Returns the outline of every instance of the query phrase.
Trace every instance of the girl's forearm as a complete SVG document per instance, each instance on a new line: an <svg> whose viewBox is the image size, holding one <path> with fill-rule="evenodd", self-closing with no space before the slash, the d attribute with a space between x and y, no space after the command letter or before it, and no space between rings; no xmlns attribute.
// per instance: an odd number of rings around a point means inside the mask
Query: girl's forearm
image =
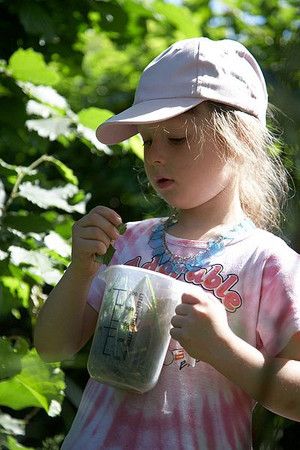
<svg viewBox="0 0 300 450"><path fill-rule="evenodd" d="M73 269L71 264L67 269L64 275L48 297L38 317L34 334L34 343L38 351L42 358L48 361L56 361L64 359L71 356L79 350L82 337L83 320L85 312L87 297L92 278L83 277Z"/></svg>
<svg viewBox="0 0 300 450"><path fill-rule="evenodd" d="M218 350L211 353L210 364L231 381L240 387L265 407L275 413L293 420L300 421L300 361L291 360L280 358L274 358L269 360L259 351L233 333L231 333Z"/></svg>

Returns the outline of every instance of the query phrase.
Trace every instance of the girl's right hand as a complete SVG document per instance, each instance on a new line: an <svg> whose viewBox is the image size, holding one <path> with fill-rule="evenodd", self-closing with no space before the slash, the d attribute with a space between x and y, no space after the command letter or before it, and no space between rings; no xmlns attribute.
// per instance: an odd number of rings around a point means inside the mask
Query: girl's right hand
<svg viewBox="0 0 300 450"><path fill-rule="evenodd" d="M99 262L95 261L95 256L98 255L103 256L106 252L112 241L116 240L120 236L117 228L122 222L122 220L118 214L113 210L104 206L97 206L73 225L72 234L72 261L71 263L72 269L77 271L81 275L91 277L95 275L99 267Z"/></svg>

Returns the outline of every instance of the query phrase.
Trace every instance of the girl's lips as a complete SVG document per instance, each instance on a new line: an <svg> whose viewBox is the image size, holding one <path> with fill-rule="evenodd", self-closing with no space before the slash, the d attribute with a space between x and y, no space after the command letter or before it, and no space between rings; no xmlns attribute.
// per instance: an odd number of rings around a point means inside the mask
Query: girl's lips
<svg viewBox="0 0 300 450"><path fill-rule="evenodd" d="M156 181L156 185L157 185L159 189L166 189L170 187L174 184L174 180L166 178L161 178Z"/></svg>

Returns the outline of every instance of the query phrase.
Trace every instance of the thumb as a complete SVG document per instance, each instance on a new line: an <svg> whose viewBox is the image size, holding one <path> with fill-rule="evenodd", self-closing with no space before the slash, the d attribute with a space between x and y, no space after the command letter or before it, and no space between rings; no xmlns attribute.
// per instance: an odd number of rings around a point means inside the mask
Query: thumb
<svg viewBox="0 0 300 450"><path fill-rule="evenodd" d="M192 294L187 293L183 293L182 296L182 303L185 304L189 304L191 305L196 304L200 302L199 299Z"/></svg>

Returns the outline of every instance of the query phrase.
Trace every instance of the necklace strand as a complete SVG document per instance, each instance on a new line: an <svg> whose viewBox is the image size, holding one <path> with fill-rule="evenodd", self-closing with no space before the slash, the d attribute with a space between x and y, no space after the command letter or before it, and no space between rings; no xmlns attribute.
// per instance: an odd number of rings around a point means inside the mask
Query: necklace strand
<svg viewBox="0 0 300 450"><path fill-rule="evenodd" d="M165 273L175 273L178 275L189 271L193 272L208 264L211 257L216 253L225 247L226 241L231 240L238 234L243 231L247 231L256 227L250 219L246 217L239 223L235 226L229 229L225 235L221 234L216 238L212 238L207 241L207 246L206 250L201 249L198 253L184 257L176 254L170 250L166 241L166 230L176 222L172 217L166 220L162 220L154 227L149 240L149 244L152 249L152 255L157 261L159 266L164 266Z"/></svg>

